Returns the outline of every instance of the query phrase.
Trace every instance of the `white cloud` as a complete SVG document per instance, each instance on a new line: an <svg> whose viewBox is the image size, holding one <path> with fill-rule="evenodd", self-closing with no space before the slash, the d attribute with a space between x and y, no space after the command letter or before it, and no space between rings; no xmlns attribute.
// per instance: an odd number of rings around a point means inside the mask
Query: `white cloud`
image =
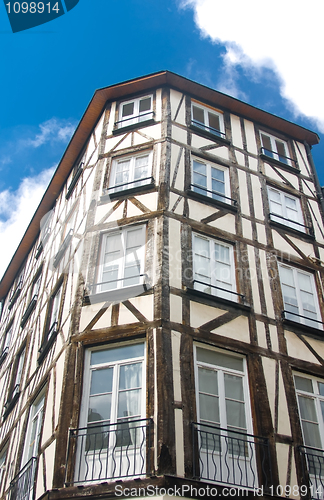
<svg viewBox="0 0 324 500"><path fill-rule="evenodd" d="M46 143L50 141L58 141L67 142L73 134L75 128L75 124L53 118L39 125L40 133L36 135L33 139L22 140L21 143L24 146L29 146L37 148Z"/></svg>
<svg viewBox="0 0 324 500"><path fill-rule="evenodd" d="M215 42L224 44L226 48L224 59L225 67L238 65L254 70L258 68L269 68L275 71L280 82L280 92L283 98L288 99L296 116L303 114L314 120L319 129L324 133L324 100L322 95L324 84L324 72L322 66L322 52L324 39L322 21L323 4L321 0L309 0L306 4L300 0L274 0L270 3L257 0L229 0L221 2L217 0L182 0L181 5L193 7L195 14L195 21L204 37L209 37Z"/></svg>
<svg viewBox="0 0 324 500"><path fill-rule="evenodd" d="M45 190L54 172L54 167L42 171L36 176L23 179L17 190L13 192L6 190L0 192L0 241L6 243L1 245L0 250L0 277L2 276L23 236L35 211L43 196Z"/></svg>

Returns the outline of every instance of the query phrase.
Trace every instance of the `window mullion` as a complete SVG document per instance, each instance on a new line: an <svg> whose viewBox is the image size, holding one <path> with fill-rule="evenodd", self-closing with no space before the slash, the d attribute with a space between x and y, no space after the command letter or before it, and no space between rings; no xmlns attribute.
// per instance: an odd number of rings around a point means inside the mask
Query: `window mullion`
<svg viewBox="0 0 324 500"><path fill-rule="evenodd" d="M111 406L110 423L115 423L117 422L118 402L118 394L119 378L120 364L116 363L113 367L113 374L112 393Z"/></svg>
<svg viewBox="0 0 324 500"><path fill-rule="evenodd" d="M220 423L220 427L227 429L226 403L225 392L224 371L223 370L217 369L218 377L218 383L219 403Z"/></svg>
<svg viewBox="0 0 324 500"><path fill-rule="evenodd" d="M207 189L210 191L212 191L211 171L211 165L208 163L206 163L207 182ZM210 196L213 194L207 191L207 193L206 194Z"/></svg>
<svg viewBox="0 0 324 500"><path fill-rule="evenodd" d="M293 274L295 287L297 300L299 314L303 316L302 300L301 298L299 281L298 280L298 273L297 269L293 269ZM301 318L302 322L304 322L304 320L305 319Z"/></svg>

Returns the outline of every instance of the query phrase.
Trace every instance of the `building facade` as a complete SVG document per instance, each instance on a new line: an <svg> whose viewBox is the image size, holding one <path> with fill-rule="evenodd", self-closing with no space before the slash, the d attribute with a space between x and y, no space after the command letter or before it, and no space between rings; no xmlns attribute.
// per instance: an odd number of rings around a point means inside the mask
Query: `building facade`
<svg viewBox="0 0 324 500"><path fill-rule="evenodd" d="M2 413L0 427L0 498L14 500L128 497L131 490L143 498L150 493L160 497L178 487L182 497L210 496L206 488L213 488L213 497L224 488L245 489L249 497L257 490L260 495L324 498L324 393L323 276L324 248L323 197L309 149L319 141L315 133L230 97L169 72L161 72L96 91L1 282L0 363L0 393Z"/></svg>

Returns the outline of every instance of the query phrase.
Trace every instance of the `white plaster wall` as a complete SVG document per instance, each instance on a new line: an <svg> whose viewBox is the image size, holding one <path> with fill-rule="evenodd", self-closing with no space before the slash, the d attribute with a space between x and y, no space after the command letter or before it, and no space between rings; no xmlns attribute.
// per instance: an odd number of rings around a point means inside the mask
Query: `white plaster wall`
<svg viewBox="0 0 324 500"><path fill-rule="evenodd" d="M249 199L248 195L247 186L246 174L243 170L238 170L238 177L240 189L239 193L240 195L240 201L242 213L249 215L250 215L250 212L248 200Z"/></svg>
<svg viewBox="0 0 324 500"><path fill-rule="evenodd" d="M155 120L157 121L161 121L162 117L162 89L157 89L156 92L156 109Z"/></svg>
<svg viewBox="0 0 324 500"><path fill-rule="evenodd" d="M244 154L238 151L235 151L235 153L236 159L238 164L242 166L245 166L245 158Z"/></svg>
<svg viewBox="0 0 324 500"><path fill-rule="evenodd" d="M190 304L190 323L193 328L197 328L206 323L218 317L223 315L226 311L201 304L191 301Z"/></svg>
<svg viewBox="0 0 324 500"><path fill-rule="evenodd" d="M248 157L249 165L250 169L256 171L258 170L258 162L257 158L255 158L251 156Z"/></svg>
<svg viewBox="0 0 324 500"><path fill-rule="evenodd" d="M248 120L244 119L244 124L246 137L247 147L248 152L255 154L258 154L256 142L254 124Z"/></svg>
<svg viewBox="0 0 324 500"><path fill-rule="evenodd" d="M116 102L113 102L111 105L111 109L110 111L108 125L107 130L107 134L109 137L112 133L114 128L115 116L116 106Z"/></svg>
<svg viewBox="0 0 324 500"><path fill-rule="evenodd" d="M174 140L185 144L187 141L187 130L185 129L183 129L175 125L172 125L172 137Z"/></svg>
<svg viewBox="0 0 324 500"><path fill-rule="evenodd" d="M229 322L212 331L213 333L234 339L244 342L249 343L250 341L249 329L248 318L244 316L241 316Z"/></svg>
<svg viewBox="0 0 324 500"><path fill-rule="evenodd" d="M171 286L181 289L182 285L181 280L181 240L180 234L181 226L180 222L170 218L169 221L169 248L170 270L170 280L169 282Z"/></svg>
<svg viewBox="0 0 324 500"><path fill-rule="evenodd" d="M200 221L201 220L208 217L213 214L218 212L220 210L218 210L214 207L203 204L190 199L188 199L189 211L189 217L192 219Z"/></svg>
<svg viewBox="0 0 324 500"><path fill-rule="evenodd" d="M264 322L256 321L257 334L258 341L258 345L264 348L267 348L266 333Z"/></svg>
<svg viewBox="0 0 324 500"><path fill-rule="evenodd" d="M170 321L173 322L177 323L182 324L182 298L176 295L171 294L170 297Z"/></svg>
<svg viewBox="0 0 324 500"><path fill-rule="evenodd" d="M183 100L177 116L175 120L175 115L179 106L183 94L175 90L171 89L170 91L171 111L171 118L182 125L185 125L185 98L183 98Z"/></svg>
<svg viewBox="0 0 324 500"><path fill-rule="evenodd" d="M152 295L145 295L147 296L142 296L136 297L129 299L129 302L134 305L134 306L139 312L145 316L148 321L153 321L154 309L154 296Z"/></svg>
<svg viewBox="0 0 324 500"><path fill-rule="evenodd" d="M284 239L280 236L276 229L272 229L272 234L274 246L275 249L281 251L281 252L285 252L295 257L300 258L300 257L299 253L295 251L291 245Z"/></svg>
<svg viewBox="0 0 324 500"><path fill-rule="evenodd" d="M264 219L263 203L261 193L261 186L259 178L255 175L251 175L251 179L253 196L254 206L255 216L260 219Z"/></svg>
<svg viewBox="0 0 324 500"><path fill-rule="evenodd" d="M264 373L267 389L268 398L271 412L272 420L274 426L275 406L275 401L276 391L275 387L276 377L275 375L276 371L276 360L268 358L263 356L262 358L262 362Z"/></svg>
<svg viewBox="0 0 324 500"><path fill-rule="evenodd" d="M279 352L279 348L278 337L277 327L274 325L269 324L270 337L271 341L272 349L274 352Z"/></svg>
<svg viewBox="0 0 324 500"><path fill-rule="evenodd" d="M278 433L284 435L291 436L291 430L286 395L283 381L282 372L280 366L279 373L279 387L278 410Z"/></svg>
<svg viewBox="0 0 324 500"><path fill-rule="evenodd" d="M56 430L58 425L59 419L59 412L61 408L61 401L63 382L64 371L65 357L65 353L62 353L60 357L57 359L55 368L56 372L56 388L54 402L54 412L55 410L54 419L54 430Z"/></svg>
<svg viewBox="0 0 324 500"><path fill-rule="evenodd" d="M306 151L304 146L305 145L299 142L295 141L294 140L296 154L297 158L298 166L302 174L308 176L310 175L311 169L308 162Z"/></svg>
<svg viewBox="0 0 324 500"><path fill-rule="evenodd" d="M229 213L224 216L220 218L215 221L212 221L208 224L210 225L217 228L232 234L236 234L235 221L235 216Z"/></svg>
<svg viewBox="0 0 324 500"><path fill-rule="evenodd" d="M253 306L255 313L260 314L261 312L261 307L258 282L256 272L255 256L254 247L250 245L247 246L247 247L249 263L249 269L251 281L252 292L253 302Z"/></svg>
<svg viewBox="0 0 324 500"><path fill-rule="evenodd" d="M243 145L242 138L241 129L240 118L236 116L231 114L230 117L231 121L232 137L232 141L233 145L242 149L243 149Z"/></svg>
<svg viewBox="0 0 324 500"><path fill-rule="evenodd" d="M244 239L245 238L252 240L252 225L250 221L246 219L242 218L242 225Z"/></svg>
<svg viewBox="0 0 324 500"><path fill-rule="evenodd" d="M292 332L286 329L285 330L285 335L287 346L288 355L293 357L314 363L318 365L320 364L316 357L310 352L302 341Z"/></svg>
<svg viewBox="0 0 324 500"><path fill-rule="evenodd" d="M266 259L266 255L265 251L261 250L260 251L259 253L260 257L260 263L262 275L264 290L267 313L270 318L275 318L275 315L273 306L272 295L270 285L270 280L267 265Z"/></svg>
<svg viewBox="0 0 324 500"><path fill-rule="evenodd" d="M265 227L263 224L256 223L257 234L258 242L263 244L266 245L267 243L267 241Z"/></svg>

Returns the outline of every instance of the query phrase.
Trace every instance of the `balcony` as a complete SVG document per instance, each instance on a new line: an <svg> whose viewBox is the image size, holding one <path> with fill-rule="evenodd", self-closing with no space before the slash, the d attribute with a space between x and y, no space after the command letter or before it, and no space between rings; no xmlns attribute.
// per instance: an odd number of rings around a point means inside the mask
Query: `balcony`
<svg viewBox="0 0 324 500"><path fill-rule="evenodd" d="M9 500L29 500L33 498L33 492L35 475L37 462L37 458L32 457L10 483L9 492Z"/></svg>
<svg viewBox="0 0 324 500"><path fill-rule="evenodd" d="M155 187L154 178L151 176L133 180L125 183L119 184L114 185L104 190L104 193L100 200L103 202L113 200L123 195L129 196L135 193L145 192L145 191L153 189Z"/></svg>
<svg viewBox="0 0 324 500"><path fill-rule="evenodd" d="M187 192L188 196L204 203L210 203L216 206L235 212L237 211L237 200L224 195L225 194L214 190L210 190L203 186L198 184L191 183Z"/></svg>
<svg viewBox="0 0 324 500"><path fill-rule="evenodd" d="M254 489L263 486L265 490L272 485L272 475L268 439L259 437L238 431L224 429L215 426L197 423L192 423L193 453L193 478L211 481L216 483Z"/></svg>
<svg viewBox="0 0 324 500"><path fill-rule="evenodd" d="M96 425L90 425L84 428L70 430L68 454L68 464L74 463L74 474L69 475L68 469L66 485L101 482L111 480L144 476L150 473L150 451L151 445L152 419L135 419L112 424L103 422Z"/></svg>
<svg viewBox="0 0 324 500"><path fill-rule="evenodd" d="M319 500L323 500L324 486L324 450L313 448L306 446L301 446L298 448L302 458L303 483L303 487L309 492L309 497L313 499ZM306 489L306 484L307 486L307 490Z"/></svg>

